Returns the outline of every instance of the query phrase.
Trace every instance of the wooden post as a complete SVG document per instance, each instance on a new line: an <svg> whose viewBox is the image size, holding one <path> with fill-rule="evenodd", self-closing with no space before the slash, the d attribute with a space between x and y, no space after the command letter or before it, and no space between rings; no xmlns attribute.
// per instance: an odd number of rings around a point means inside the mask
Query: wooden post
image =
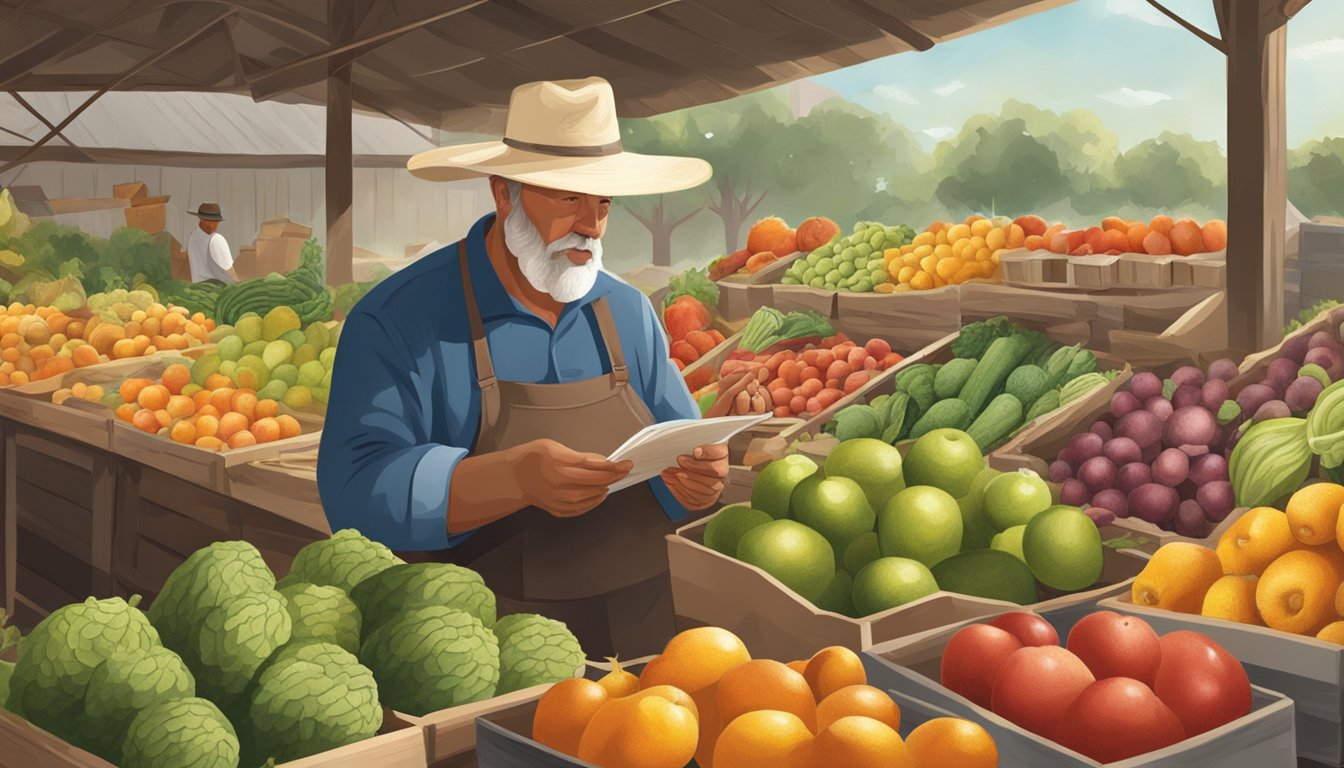
<svg viewBox="0 0 1344 768"><path fill-rule="evenodd" d="M327 80L326 125L326 159L325 174L327 231L326 248L326 277L329 285L338 285L353 282L353 240L352 217L353 188L352 103L351 64L330 67ZM350 0L328 0L328 18L331 42L335 44L353 37L356 18Z"/></svg>
<svg viewBox="0 0 1344 768"><path fill-rule="evenodd" d="M1228 244L1227 275L1229 342L1232 349L1249 352L1271 346L1281 335L1283 320L1287 156L1285 103L1286 31L1284 24L1270 30L1263 24L1261 3L1231 2L1227 19L1228 205Z"/></svg>

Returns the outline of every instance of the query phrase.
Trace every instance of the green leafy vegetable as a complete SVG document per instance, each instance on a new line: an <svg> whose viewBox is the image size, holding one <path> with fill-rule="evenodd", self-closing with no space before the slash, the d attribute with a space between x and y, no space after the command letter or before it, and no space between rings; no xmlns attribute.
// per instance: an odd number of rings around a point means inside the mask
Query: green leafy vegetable
<svg viewBox="0 0 1344 768"><path fill-rule="evenodd" d="M708 308L717 307L719 298L719 287L709 279L707 270L694 268L670 279L667 294L664 298L663 305L664 309L669 306L680 296L689 295L698 300Z"/></svg>

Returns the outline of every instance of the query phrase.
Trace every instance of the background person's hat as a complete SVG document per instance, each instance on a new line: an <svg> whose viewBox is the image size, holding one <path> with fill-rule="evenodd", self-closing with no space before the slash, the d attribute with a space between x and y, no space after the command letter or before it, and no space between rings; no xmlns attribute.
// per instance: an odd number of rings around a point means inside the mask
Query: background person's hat
<svg viewBox="0 0 1344 768"><path fill-rule="evenodd" d="M201 203L196 211L189 211L188 213L202 220L219 222L224 220L221 211L220 206L216 203Z"/></svg>
<svg viewBox="0 0 1344 768"><path fill-rule="evenodd" d="M452 181L493 175L541 187L597 195L638 195L671 192L694 187L710 179L712 167L702 159L638 154L623 150L612 87L603 78L577 80L532 82L515 88L511 96L504 139L438 148L416 154L408 163L408 169L417 177L434 181Z"/></svg>

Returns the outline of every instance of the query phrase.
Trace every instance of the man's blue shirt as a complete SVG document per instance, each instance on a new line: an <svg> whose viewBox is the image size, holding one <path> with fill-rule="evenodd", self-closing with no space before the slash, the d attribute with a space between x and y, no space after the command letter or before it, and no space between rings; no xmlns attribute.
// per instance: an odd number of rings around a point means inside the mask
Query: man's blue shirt
<svg viewBox="0 0 1344 768"><path fill-rule="evenodd" d="M445 522L455 467L471 450L480 419L480 392L473 363L470 326L463 297L457 243L429 255L382 281L357 304L341 331L319 456L318 485L332 531L352 527L396 550L417 551L450 548L471 533L449 536ZM559 383L593 378L611 371L590 304L604 296L615 319L633 387L658 422L699 417L699 411L667 353L668 344L657 313L643 293L604 271L586 296L565 306L554 329L507 293L489 260L484 239L495 217L492 213L476 223L465 238L469 267L496 374L500 380L533 383ZM650 484L671 520L687 514L659 479ZM566 435L550 436L563 445Z"/></svg>

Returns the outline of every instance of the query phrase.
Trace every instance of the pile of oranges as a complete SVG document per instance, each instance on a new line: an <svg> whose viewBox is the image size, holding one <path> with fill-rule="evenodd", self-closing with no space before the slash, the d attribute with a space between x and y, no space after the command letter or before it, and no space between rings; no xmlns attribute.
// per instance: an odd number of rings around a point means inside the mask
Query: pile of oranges
<svg viewBox="0 0 1344 768"><path fill-rule="evenodd" d="M123 403L115 408L116 417L147 433L165 436L176 442L215 451L241 448L297 436L302 432L300 423L292 416L280 413L279 402L269 399L258 399L254 390L232 387L227 377L218 376L224 381L207 381L206 388L192 383L190 369L181 363L167 366L157 382L147 378L133 378L122 383L118 393Z"/></svg>
<svg viewBox="0 0 1344 768"><path fill-rule="evenodd" d="M1133 585L1133 601L1137 604L1243 623L1344 644L1344 529L1341 525L1341 507L1344 503L1344 486L1323 482L1306 486L1292 495L1283 511L1268 506L1247 510L1221 537L1215 550L1184 542L1167 544L1158 550Z"/></svg>
<svg viewBox="0 0 1344 768"><path fill-rule="evenodd" d="M122 313L125 319L112 312L104 312L88 320L83 327L84 338L100 354L119 359L142 356L163 350L183 350L209 342L209 332L215 328L214 322L199 312L192 314L188 309L178 306L168 306L155 302L145 310L135 309Z"/></svg>
<svg viewBox="0 0 1344 768"><path fill-rule="evenodd" d="M742 641L724 628L704 627L681 632L636 676L618 667L597 682L579 678L555 684L538 702L531 733L538 743L604 768L683 768L693 757L702 768L972 768L994 768L999 757L993 740L983 728L966 720L942 717L922 724L905 739L899 736L900 709L884 691L868 685L860 658L844 647L827 647L809 659L789 663L751 658Z"/></svg>

